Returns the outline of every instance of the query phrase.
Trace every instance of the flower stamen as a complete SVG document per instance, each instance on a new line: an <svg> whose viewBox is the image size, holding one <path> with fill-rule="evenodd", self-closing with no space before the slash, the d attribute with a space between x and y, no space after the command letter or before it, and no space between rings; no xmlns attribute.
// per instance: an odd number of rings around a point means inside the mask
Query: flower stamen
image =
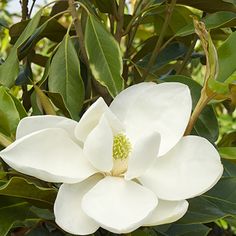
<svg viewBox="0 0 236 236"><path fill-rule="evenodd" d="M113 143L113 159L117 160L118 159L126 159L128 156L131 150L131 144L129 140L124 134L121 133L114 136Z"/></svg>
<svg viewBox="0 0 236 236"><path fill-rule="evenodd" d="M129 140L124 134L121 133L114 136L113 141L113 168L111 174L114 176L119 176L125 173L128 167L128 158L132 148L131 144Z"/></svg>

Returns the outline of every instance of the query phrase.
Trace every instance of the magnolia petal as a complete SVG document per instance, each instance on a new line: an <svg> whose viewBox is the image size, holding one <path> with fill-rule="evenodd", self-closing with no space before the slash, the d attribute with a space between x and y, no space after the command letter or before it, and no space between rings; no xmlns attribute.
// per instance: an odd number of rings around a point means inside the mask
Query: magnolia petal
<svg viewBox="0 0 236 236"><path fill-rule="evenodd" d="M119 132L119 131L124 129L122 124L110 110L109 108L103 99L103 98L100 97L96 102L92 104L84 114L77 125L75 129L75 135L77 139L83 142L85 141L88 135L95 127L98 123L103 114L105 115L108 121L114 132L115 133Z"/></svg>
<svg viewBox="0 0 236 236"><path fill-rule="evenodd" d="M22 138L22 137L39 130L50 128L61 128L68 132L68 133L73 140L76 140L74 135L74 131L77 124L77 122L71 119L66 118L61 116L45 115L41 115L37 116L32 116L23 118L19 123L17 128L16 135L16 139Z"/></svg>
<svg viewBox="0 0 236 236"><path fill-rule="evenodd" d="M152 226L170 223L174 222L178 220L183 217L187 211L189 203L185 200L181 201L167 201L161 200L159 199L158 205L152 214L148 217L146 219L144 226Z"/></svg>
<svg viewBox="0 0 236 236"><path fill-rule="evenodd" d="M132 231L136 229L142 225L146 217L150 215L157 205L158 201L156 195L148 189L132 181L127 181L122 178L114 177L106 177L92 188L89 192L85 194L82 200L82 208L86 214L92 218L101 225L105 229L114 233L127 233Z"/></svg>
<svg viewBox="0 0 236 236"><path fill-rule="evenodd" d="M97 124L101 117L108 108L108 107L104 100L101 97L97 99L95 103L92 104L84 114L77 125L75 131L75 135L77 139L83 142L84 142L87 136L91 131Z"/></svg>
<svg viewBox="0 0 236 236"><path fill-rule="evenodd" d="M81 207L81 201L85 193L87 193L98 181L102 179L101 175L96 174L87 179L82 182L74 184L62 184L59 189L59 190L54 206L55 222L64 230L72 234L81 235L85 235L94 233L100 226L92 219L85 214Z"/></svg>
<svg viewBox="0 0 236 236"><path fill-rule="evenodd" d="M96 171L84 156L81 147L71 140L66 131L58 128L51 128L38 131L31 134L27 135L22 138L17 140L1 152L0 155L6 163L19 172L36 177L45 181L71 183L82 181L96 172Z"/></svg>
<svg viewBox="0 0 236 236"><path fill-rule="evenodd" d="M183 135L190 117L192 104L189 87L180 83L161 83L163 84L153 85L148 89L143 88L145 90L134 99L131 106L127 109L126 108L125 116L119 117L115 110L113 111L125 126L127 135L134 142L144 135L154 131L160 133L161 137L161 141L159 155L160 156L169 151L180 139ZM129 91L123 95L123 99L129 100Z"/></svg>
<svg viewBox="0 0 236 236"><path fill-rule="evenodd" d="M138 140L134 146L133 151L129 159L128 165L128 169L125 175L125 178L130 180L131 179L138 177L144 173L151 165L157 156L159 150L160 140L160 135L156 132L154 132L149 135Z"/></svg>
<svg viewBox="0 0 236 236"><path fill-rule="evenodd" d="M202 194L214 186L223 174L223 167L221 163L219 154L212 144L204 138L196 136L187 136L182 138L178 144L174 148L161 158L156 159L154 164L144 175L139 178L139 181L145 186L149 188L156 193L159 198L166 200L171 200L176 201L191 198Z"/></svg>
<svg viewBox="0 0 236 236"><path fill-rule="evenodd" d="M156 85L155 83L151 82L144 82L142 83L136 84L129 87L124 90L115 97L110 106L111 111L118 117L118 119L122 121L125 120L126 115L128 111L133 104L139 97L142 93Z"/></svg>
<svg viewBox="0 0 236 236"><path fill-rule="evenodd" d="M105 117L103 115L97 126L90 132L85 141L84 146L84 153L85 155L93 166L97 169L101 171L107 172L111 170L113 166L112 152L113 144L113 135L108 123Z"/></svg>

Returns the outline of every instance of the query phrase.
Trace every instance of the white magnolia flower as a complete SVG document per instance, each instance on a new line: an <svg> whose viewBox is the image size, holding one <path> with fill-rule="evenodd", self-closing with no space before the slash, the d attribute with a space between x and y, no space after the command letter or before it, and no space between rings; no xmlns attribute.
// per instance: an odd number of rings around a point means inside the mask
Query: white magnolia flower
<svg viewBox="0 0 236 236"><path fill-rule="evenodd" d="M219 155L213 145L203 138L196 136L183 136L186 127L190 116L192 103L189 88L181 83L165 83L158 85L151 83L142 83L130 87L119 94L108 108L101 97L85 112L79 123L69 119L55 116L37 116L25 118L18 124L16 141L0 153L3 160L13 168L21 172L49 182L62 182L54 207L56 222L61 228L70 233L82 235L91 234L101 227L115 233L128 233L142 226L159 225L176 221L186 213L188 206L186 199L200 195L211 188L220 178L223 170Z"/></svg>

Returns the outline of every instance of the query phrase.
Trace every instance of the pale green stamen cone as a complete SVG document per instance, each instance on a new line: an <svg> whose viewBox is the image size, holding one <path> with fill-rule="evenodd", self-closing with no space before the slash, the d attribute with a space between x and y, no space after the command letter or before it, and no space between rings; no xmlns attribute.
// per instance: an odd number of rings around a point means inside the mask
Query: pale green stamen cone
<svg viewBox="0 0 236 236"><path fill-rule="evenodd" d="M113 157L115 160L118 159L126 159L128 156L131 150L131 144L127 137L123 134L119 134L115 136L114 135L113 146Z"/></svg>
<svg viewBox="0 0 236 236"><path fill-rule="evenodd" d="M113 143L113 166L112 175L115 176L119 176L125 173L127 169L128 165L128 158L132 148L131 144L129 140L125 135L121 133L114 136Z"/></svg>

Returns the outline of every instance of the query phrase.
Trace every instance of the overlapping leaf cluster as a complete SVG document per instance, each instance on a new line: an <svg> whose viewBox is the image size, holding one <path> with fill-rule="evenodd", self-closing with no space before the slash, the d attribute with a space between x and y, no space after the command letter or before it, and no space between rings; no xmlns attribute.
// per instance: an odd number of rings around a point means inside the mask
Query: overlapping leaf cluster
<svg viewBox="0 0 236 236"><path fill-rule="evenodd" d="M28 115L50 114L66 116L78 121L86 109L100 95L108 102L127 86L144 81L154 81L158 83L177 81L188 85L191 91L196 117L192 117L195 124L191 132L204 137L216 144L222 157L225 169L224 175L217 185L207 193L190 201L190 208L186 215L176 223L159 227L140 229L131 234L135 236L150 235L192 235L223 235L224 230L232 234L236 231L236 117L235 109L236 101L236 87L235 83L236 69L236 2L232 0L165 0L139 0L127 2L123 0L94 0L84 1L60 0L38 10L36 14L32 14L30 1L22 0L22 11L17 23L12 24L12 17L6 9L7 1L0 2L0 74L0 148L2 149L14 141L16 128L20 119ZM0 180L0 236L8 235L10 231L14 235L66 235L54 224L52 209L58 187L18 173L9 168L5 163L1 161ZM110 233L100 230L95 235L109 235Z"/></svg>

